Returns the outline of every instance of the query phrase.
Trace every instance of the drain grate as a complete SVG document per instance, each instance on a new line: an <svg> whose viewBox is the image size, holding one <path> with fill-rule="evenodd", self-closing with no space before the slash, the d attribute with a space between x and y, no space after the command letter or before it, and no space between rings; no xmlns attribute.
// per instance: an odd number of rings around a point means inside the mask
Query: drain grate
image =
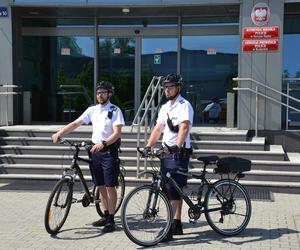
<svg viewBox="0 0 300 250"><path fill-rule="evenodd" d="M250 196L251 201L252 200L259 201L267 201L274 202L274 194L270 190L264 189L250 188L246 188Z"/></svg>

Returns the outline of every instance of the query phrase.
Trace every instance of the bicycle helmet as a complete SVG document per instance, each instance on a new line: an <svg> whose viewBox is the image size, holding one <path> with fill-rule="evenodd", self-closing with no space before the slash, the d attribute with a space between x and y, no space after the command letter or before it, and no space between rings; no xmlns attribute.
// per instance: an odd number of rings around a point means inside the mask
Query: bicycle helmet
<svg viewBox="0 0 300 250"><path fill-rule="evenodd" d="M179 86L183 83L181 75L171 74L170 74L166 76L163 82L163 86L164 85L168 83L174 83L174 84Z"/></svg>
<svg viewBox="0 0 300 250"><path fill-rule="evenodd" d="M114 93L114 86L112 85L113 84L107 81L102 81L100 82L96 85L96 91L99 89L105 89L112 93Z"/></svg>

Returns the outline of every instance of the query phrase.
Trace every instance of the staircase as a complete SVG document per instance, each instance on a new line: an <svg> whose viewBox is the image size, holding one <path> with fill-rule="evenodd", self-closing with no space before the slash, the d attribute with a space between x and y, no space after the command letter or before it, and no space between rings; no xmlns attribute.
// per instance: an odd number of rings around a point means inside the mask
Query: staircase
<svg viewBox="0 0 300 250"><path fill-rule="evenodd" d="M195 159L200 156L217 155L220 157L229 156L236 156L248 159L252 161L252 170L246 173L246 177L240 182L248 186L267 188L274 191L285 192L295 192L300 193L300 155L297 153L285 153L281 145L274 145L266 146L264 138L252 137L248 138L248 131L222 128L201 127L197 127L192 130L191 138L194 150L190 164L190 171L195 172L200 172L202 164ZM57 131L61 126L16 126L12 127L0 127L0 183L7 183L23 181L32 182L36 181L47 182L52 186L55 181L60 178L64 167L69 165L72 154L71 148L67 146L58 144L53 144L51 138L51 134ZM126 178L126 185L136 185L150 181L150 179L140 178L136 178L136 134L130 131L130 127L124 127L122 137L122 152L119 157L125 162ZM89 140L91 136L91 126L82 126L74 132L67 136L71 140L81 141L82 140ZM91 181L88 165L82 163L83 172L87 179ZM208 167L210 177L214 179L213 166ZM142 161L141 164L141 171L144 167ZM190 183L195 182L192 179ZM82 153L86 154L83 150Z"/></svg>

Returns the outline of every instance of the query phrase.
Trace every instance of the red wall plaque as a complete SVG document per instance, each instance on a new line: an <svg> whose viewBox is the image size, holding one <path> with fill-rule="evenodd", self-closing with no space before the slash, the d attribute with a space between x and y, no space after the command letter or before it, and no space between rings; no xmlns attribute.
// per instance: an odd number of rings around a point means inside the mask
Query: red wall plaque
<svg viewBox="0 0 300 250"><path fill-rule="evenodd" d="M278 50L279 44L279 43L278 39L256 39L254 40L243 40L242 47L242 48L244 52L259 51L273 51Z"/></svg>
<svg viewBox="0 0 300 250"><path fill-rule="evenodd" d="M270 26L266 27L244 27L243 30L243 39L262 38L278 38L279 34L279 26Z"/></svg>

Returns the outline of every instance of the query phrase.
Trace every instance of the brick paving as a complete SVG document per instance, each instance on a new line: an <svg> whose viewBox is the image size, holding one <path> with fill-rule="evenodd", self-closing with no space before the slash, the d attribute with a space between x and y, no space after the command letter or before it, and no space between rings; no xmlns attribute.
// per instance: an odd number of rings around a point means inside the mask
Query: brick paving
<svg viewBox="0 0 300 250"><path fill-rule="evenodd" d="M91 227L91 222L99 218L93 206L85 208L78 204L73 204L68 218L60 233L51 237L44 228L44 212L46 204L50 191L1 191L0 192L1 206L0 204L0 249L10 250L11 249L31 249L110 249L140 249L143 248L131 242L126 236L122 229L120 222L120 212L116 214L117 231L110 234L102 234L100 228ZM196 224L189 224L186 212L186 206L184 210L183 218L184 236L176 236L174 241L158 245L153 248L162 249L237 249L241 249L245 250L249 249L270 249L293 250L300 249L300 194L290 194L274 193L274 202L268 201L252 201L252 216L248 227L239 236L226 238L216 233L207 225L204 214Z"/></svg>

